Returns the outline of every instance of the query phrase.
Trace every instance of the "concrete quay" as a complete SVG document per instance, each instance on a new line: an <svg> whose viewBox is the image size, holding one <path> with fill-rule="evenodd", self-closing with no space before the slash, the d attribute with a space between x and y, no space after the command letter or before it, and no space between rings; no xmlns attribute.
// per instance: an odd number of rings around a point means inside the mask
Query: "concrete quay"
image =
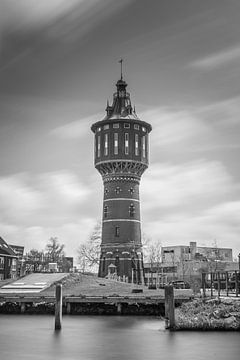
<svg viewBox="0 0 240 360"><path fill-rule="evenodd" d="M90 275L76 274L61 274L41 274L41 283L45 282L49 284L52 275L60 275L59 278L53 276L50 286L40 289L37 293L35 290L36 282L40 282L39 278L31 277L32 288L21 288L14 285L9 289L9 284L0 289L0 304L4 308L8 303L8 308L14 305L19 307L19 312L23 313L29 309L34 312L34 308L40 307L44 308L43 303L47 307L51 307L55 302L55 293L56 283L61 283L63 292L63 304L64 312L69 314L74 313L98 312L103 313L107 312L120 314L124 308L126 314L128 311L134 311L147 314L152 311L158 312L160 307L164 308L164 289L150 290L144 286L119 282ZM174 289L175 304L180 304L189 300L193 297L192 290L186 289ZM20 285L29 283L29 277L20 279Z"/></svg>

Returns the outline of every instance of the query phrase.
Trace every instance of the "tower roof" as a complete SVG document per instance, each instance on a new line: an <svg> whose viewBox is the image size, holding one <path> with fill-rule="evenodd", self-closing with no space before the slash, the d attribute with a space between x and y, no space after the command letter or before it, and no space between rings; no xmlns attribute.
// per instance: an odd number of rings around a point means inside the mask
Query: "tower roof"
<svg viewBox="0 0 240 360"><path fill-rule="evenodd" d="M107 113L104 119L104 120L108 120L125 119L139 120L139 119L134 110L131 104L130 95L126 90L127 84L122 78L122 72L121 75L121 79L118 80L116 84L117 90L113 95L113 101L111 107L108 103L107 106L106 111Z"/></svg>

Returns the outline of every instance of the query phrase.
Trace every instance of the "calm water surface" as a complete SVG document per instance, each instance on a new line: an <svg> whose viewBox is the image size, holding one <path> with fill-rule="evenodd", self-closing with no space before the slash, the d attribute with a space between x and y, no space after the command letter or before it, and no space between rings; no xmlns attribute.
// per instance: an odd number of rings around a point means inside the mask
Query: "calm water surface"
<svg viewBox="0 0 240 360"><path fill-rule="evenodd" d="M240 334L233 332L182 332L170 333L164 329L164 322L156 318L148 317L122 317L114 316L110 317L104 316L63 316L63 328L59 333L54 333L54 317L50 316L12 315L0 315L0 360L50 360L54 359L63 360L73 360L77 359L88 360L153 360L157 359L178 360L201 360L205 359L230 360L240 360Z"/></svg>

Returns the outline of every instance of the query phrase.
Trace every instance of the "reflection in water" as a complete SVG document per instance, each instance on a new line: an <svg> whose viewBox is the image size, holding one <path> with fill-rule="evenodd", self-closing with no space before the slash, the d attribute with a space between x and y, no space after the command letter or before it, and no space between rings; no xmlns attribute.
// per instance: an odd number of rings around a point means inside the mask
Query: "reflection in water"
<svg viewBox="0 0 240 360"><path fill-rule="evenodd" d="M238 359L240 349L238 333L230 332L180 332L172 333L164 329L164 322L153 317L89 316L63 316L63 330L54 332L54 318L50 316L10 315L0 315L0 358L4 360L54 360L73 360L77 359L90 360L153 360L157 359L180 360L201 360L205 359L232 360Z"/></svg>

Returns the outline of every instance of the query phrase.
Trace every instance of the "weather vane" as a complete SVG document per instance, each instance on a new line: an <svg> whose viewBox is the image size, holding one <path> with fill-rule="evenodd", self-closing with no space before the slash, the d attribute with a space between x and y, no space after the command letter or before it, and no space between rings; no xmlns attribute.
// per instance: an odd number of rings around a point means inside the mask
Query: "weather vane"
<svg viewBox="0 0 240 360"><path fill-rule="evenodd" d="M121 65L121 81L123 79L122 72L122 66L123 60L122 57L119 61L119 62Z"/></svg>

